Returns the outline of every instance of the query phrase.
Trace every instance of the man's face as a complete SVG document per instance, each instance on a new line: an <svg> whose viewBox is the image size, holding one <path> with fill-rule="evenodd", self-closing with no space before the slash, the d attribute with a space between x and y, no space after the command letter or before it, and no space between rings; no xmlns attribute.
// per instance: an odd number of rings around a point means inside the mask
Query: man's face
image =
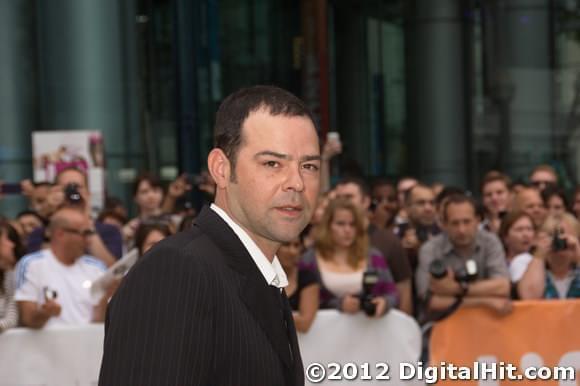
<svg viewBox="0 0 580 386"><path fill-rule="evenodd" d="M488 183L484 186L482 191L483 197L483 203L485 207L492 215L497 216L500 212L504 212L508 209L510 197L510 193L506 185L503 181L497 180Z"/></svg>
<svg viewBox="0 0 580 386"><path fill-rule="evenodd" d="M66 212L67 224L56 230L61 232L61 236L59 237L57 242L65 246L68 252L78 258L79 257L85 254L88 243L88 236L83 233L90 230L90 223L88 218L89 217L78 211L71 210Z"/></svg>
<svg viewBox="0 0 580 386"><path fill-rule="evenodd" d="M547 211L545 207L544 203L538 191L534 189L526 189L521 191L518 197L519 201L519 205L520 209L530 215L534 221L535 227L540 227L543 223L547 215Z"/></svg>
<svg viewBox="0 0 580 386"><path fill-rule="evenodd" d="M391 219L395 217L398 211L398 203L397 194L394 186L386 184L387 185L383 185L377 186L373 189L372 196L373 200L376 205L375 213L383 218Z"/></svg>
<svg viewBox="0 0 580 386"><path fill-rule="evenodd" d="M466 202L464 203L450 203L447 207L447 214L445 222L445 229L452 243L456 247L463 248L472 246L475 240L479 223L477 219L475 211L472 205Z"/></svg>
<svg viewBox="0 0 580 386"><path fill-rule="evenodd" d="M276 243L289 242L295 239L309 222L317 200L320 178L320 153L317 133L312 122L306 117L273 116L262 110L250 114L244 123L242 131L242 142L238 153L235 172L236 182L229 181L224 193L230 213L239 225L243 227L256 242Z"/></svg>
<svg viewBox="0 0 580 386"><path fill-rule="evenodd" d="M66 170L60 174L56 183L62 192L67 185L74 184L76 185L79 193L83 199L86 205L90 205L90 198L88 188L86 182L85 177L80 171L74 170Z"/></svg>
<svg viewBox="0 0 580 386"><path fill-rule="evenodd" d="M31 208L42 216L47 218L51 213L53 209L52 209L47 198L50 192L51 186L47 185L42 185L35 187L31 199Z"/></svg>
<svg viewBox="0 0 580 386"><path fill-rule="evenodd" d="M407 212L411 221L415 224L426 226L433 225L436 219L435 196L431 189L419 186L413 189L411 195L407 208Z"/></svg>
<svg viewBox="0 0 580 386"><path fill-rule="evenodd" d="M35 229L42 226L43 225L41 221L35 216L31 214L25 214L27 215L22 215L18 218L18 222L20 225L22 229L24 238L26 239L31 232Z"/></svg>
<svg viewBox="0 0 580 386"><path fill-rule="evenodd" d="M408 191L418 184L418 181L414 179L410 178L407 178L400 181L399 182L397 186L397 191L399 202L400 207L404 207L405 203L405 196L407 191Z"/></svg>
<svg viewBox="0 0 580 386"><path fill-rule="evenodd" d="M539 170L535 172L530 176L530 183L535 187L542 191L549 185L557 185L557 176L548 171L544 170Z"/></svg>
<svg viewBox="0 0 580 386"><path fill-rule="evenodd" d="M370 199L364 196L363 193L358 185L354 183L348 183L344 184L340 184L335 188L336 196L341 198L348 199L364 213L368 208L370 204Z"/></svg>

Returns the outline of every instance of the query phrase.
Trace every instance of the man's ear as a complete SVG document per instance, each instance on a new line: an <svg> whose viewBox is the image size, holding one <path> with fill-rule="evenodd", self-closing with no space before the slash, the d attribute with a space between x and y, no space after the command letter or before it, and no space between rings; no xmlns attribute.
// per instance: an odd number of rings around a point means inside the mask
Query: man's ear
<svg viewBox="0 0 580 386"><path fill-rule="evenodd" d="M207 162L208 166L208 171L212 177L216 184L218 189L227 187L230 181L231 171L231 165L229 160L225 154L221 149L215 148L209 153Z"/></svg>

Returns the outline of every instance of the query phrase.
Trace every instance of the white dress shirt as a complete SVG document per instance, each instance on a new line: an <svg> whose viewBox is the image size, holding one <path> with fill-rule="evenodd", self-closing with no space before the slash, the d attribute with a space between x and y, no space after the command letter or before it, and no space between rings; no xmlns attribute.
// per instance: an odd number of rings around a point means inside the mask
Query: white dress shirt
<svg viewBox="0 0 580 386"><path fill-rule="evenodd" d="M213 203L209 207L218 214L230 227L238 237L254 261L256 265L264 277L268 285L271 285L281 289L288 285L287 277L276 255L271 263L244 229L237 224L225 211Z"/></svg>

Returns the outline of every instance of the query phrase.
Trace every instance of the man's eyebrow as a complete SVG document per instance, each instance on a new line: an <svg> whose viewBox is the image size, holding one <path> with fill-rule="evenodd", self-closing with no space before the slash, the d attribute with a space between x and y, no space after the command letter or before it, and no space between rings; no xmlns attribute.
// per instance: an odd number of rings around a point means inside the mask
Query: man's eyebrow
<svg viewBox="0 0 580 386"><path fill-rule="evenodd" d="M294 157L289 156L291 155L276 152L274 151L262 151L255 154L253 158L258 158L264 156L271 156L279 159L290 160ZM301 163L302 162L315 161L319 161L322 159L321 155L307 155L300 158Z"/></svg>

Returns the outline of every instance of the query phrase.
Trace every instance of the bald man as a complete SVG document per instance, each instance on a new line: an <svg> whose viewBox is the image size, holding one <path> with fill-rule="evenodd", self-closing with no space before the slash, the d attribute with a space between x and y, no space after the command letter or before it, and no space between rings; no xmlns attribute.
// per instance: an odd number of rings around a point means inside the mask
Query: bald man
<svg viewBox="0 0 580 386"><path fill-rule="evenodd" d="M106 271L106 265L100 260L85 254L87 239L95 233L87 214L78 208L64 208L59 210L52 216L48 229L50 239L49 248L28 255L22 258L16 268L16 287L15 298L19 307L22 323L29 328L41 328L47 325L67 324L72 325L86 324L97 321L103 321L107 300L112 294L106 294L102 299L92 299L90 291L91 283Z"/></svg>
<svg viewBox="0 0 580 386"><path fill-rule="evenodd" d="M515 197L513 204L513 209L524 212L531 216L534 222L535 227L537 228L541 227L547 215L547 211L539 190L532 188L525 188L520 190Z"/></svg>

